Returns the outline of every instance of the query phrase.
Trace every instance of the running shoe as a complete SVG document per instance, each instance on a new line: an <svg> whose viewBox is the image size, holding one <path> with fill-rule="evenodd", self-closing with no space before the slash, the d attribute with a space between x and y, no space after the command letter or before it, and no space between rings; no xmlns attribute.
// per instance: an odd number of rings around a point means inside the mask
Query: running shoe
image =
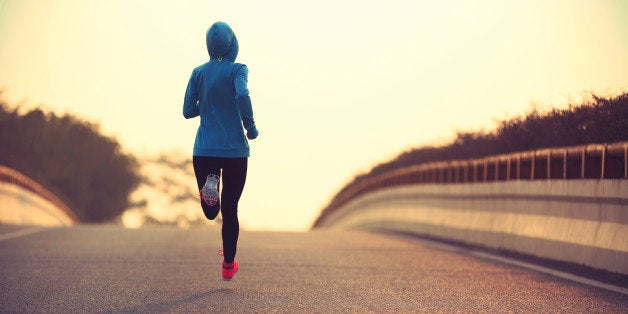
<svg viewBox="0 0 628 314"><path fill-rule="evenodd" d="M205 183L201 190L199 191L199 195L206 204L210 206L215 206L218 202L219 198L218 185L219 180L219 176L214 174L209 174Z"/></svg>
<svg viewBox="0 0 628 314"><path fill-rule="evenodd" d="M225 281L232 281L234 276L237 272L239 268L238 264L236 260L235 259L233 263L226 263L223 259L222 266L222 280ZM219 250L218 253L219 255L224 256L223 250Z"/></svg>
<svg viewBox="0 0 628 314"><path fill-rule="evenodd" d="M234 276L237 272L239 268L237 261L234 260L234 262L230 264L228 264L223 261L222 266L222 280L225 281L232 281Z"/></svg>

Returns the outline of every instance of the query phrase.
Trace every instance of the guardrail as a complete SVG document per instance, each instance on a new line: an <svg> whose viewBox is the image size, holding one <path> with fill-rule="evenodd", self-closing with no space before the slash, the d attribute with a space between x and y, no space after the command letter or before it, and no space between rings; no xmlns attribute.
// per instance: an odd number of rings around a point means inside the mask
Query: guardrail
<svg viewBox="0 0 628 314"><path fill-rule="evenodd" d="M32 192L40 196L54 205L66 214L72 221L76 222L80 221L74 213L60 198L38 183L27 176L11 168L0 165L0 182L7 182L19 186Z"/></svg>
<svg viewBox="0 0 628 314"><path fill-rule="evenodd" d="M314 229L318 226L322 219L345 204L366 193L381 189L398 186L418 184L454 184L519 180L561 180L584 179L628 179L628 141L620 142L557 148L550 148L465 160L457 160L427 163L398 169L367 179L344 191L337 195L323 211L314 224Z"/></svg>

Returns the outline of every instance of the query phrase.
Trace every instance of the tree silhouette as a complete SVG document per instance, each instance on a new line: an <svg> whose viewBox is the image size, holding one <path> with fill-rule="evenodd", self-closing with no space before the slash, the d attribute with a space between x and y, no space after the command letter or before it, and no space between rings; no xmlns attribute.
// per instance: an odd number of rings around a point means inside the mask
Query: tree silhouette
<svg viewBox="0 0 628 314"><path fill-rule="evenodd" d="M388 171L414 165L436 161L477 158L499 154L553 147L571 146L598 143L606 143L624 141L628 141L628 92L614 97L601 97L593 94L590 99L578 105L571 105L566 109L554 109L544 114L535 109L524 116L500 122L496 130L489 132L458 132L455 140L451 143L440 147L426 146L412 149L402 153L392 160L376 165L367 173L358 175L338 192L335 197L366 179Z"/></svg>
<svg viewBox="0 0 628 314"><path fill-rule="evenodd" d="M5 102L0 99L0 164L13 168L34 179L54 193L70 206L81 221L88 222L97 222L110 221L122 213L129 205L129 195L140 182L137 161L133 156L123 153L118 142L113 138L101 135L97 126L68 114L60 117L52 113L47 113L39 109L34 109L22 114L18 113L20 108L11 110Z"/></svg>

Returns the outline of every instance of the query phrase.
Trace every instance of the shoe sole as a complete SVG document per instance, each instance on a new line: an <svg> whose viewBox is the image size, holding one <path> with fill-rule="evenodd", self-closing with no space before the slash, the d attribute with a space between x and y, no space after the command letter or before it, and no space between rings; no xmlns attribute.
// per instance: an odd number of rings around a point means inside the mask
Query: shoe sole
<svg viewBox="0 0 628 314"><path fill-rule="evenodd" d="M218 191L215 190L215 189L211 189L213 190L207 191L209 193L205 194L206 191L203 191L203 201L209 206L215 206L218 202Z"/></svg>
<svg viewBox="0 0 628 314"><path fill-rule="evenodd" d="M206 182L201 190L201 197L208 206L215 206L218 202L219 196L218 187L219 177L214 175L209 174ZM210 181L211 178L211 183Z"/></svg>

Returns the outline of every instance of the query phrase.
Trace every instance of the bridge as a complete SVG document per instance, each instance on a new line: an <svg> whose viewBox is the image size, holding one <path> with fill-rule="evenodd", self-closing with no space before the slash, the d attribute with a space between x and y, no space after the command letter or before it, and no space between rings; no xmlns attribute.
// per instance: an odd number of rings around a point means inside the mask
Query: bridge
<svg viewBox="0 0 628 314"><path fill-rule="evenodd" d="M625 312L628 305L628 290L626 286L626 216L628 142L543 150L474 160L437 163L403 169L370 179L342 193L322 212L312 231L299 233L242 231L237 255L242 268L232 283L220 282L220 257L214 253L221 246L219 229L198 227L187 230L168 227L154 227L132 230L113 225L78 225L59 227L0 225L0 311L143 312L163 311L172 312L389 312L512 311ZM588 278L580 270L594 274Z"/></svg>
<svg viewBox="0 0 628 314"><path fill-rule="evenodd" d="M628 271L628 179L628 142L539 150L467 160L430 163L399 169L370 178L343 191L327 206L314 224L316 228L356 228L414 234L582 265L626 275Z"/></svg>
<svg viewBox="0 0 628 314"><path fill-rule="evenodd" d="M29 177L11 168L0 165L0 205L0 223L20 225L70 226L78 222L78 219L72 210L58 197L46 188Z"/></svg>

